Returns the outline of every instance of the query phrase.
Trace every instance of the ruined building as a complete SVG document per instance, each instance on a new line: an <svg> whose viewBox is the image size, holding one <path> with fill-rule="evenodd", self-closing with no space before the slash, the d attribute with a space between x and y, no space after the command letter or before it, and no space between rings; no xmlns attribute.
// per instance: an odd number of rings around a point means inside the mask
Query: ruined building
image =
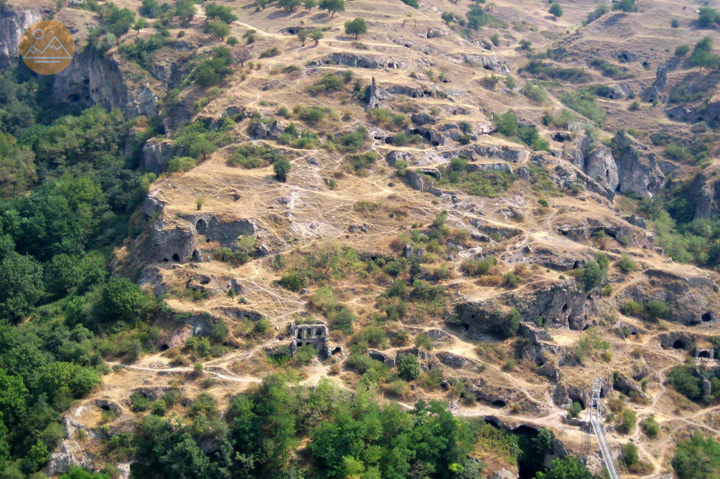
<svg viewBox="0 0 720 479"><path fill-rule="evenodd" d="M333 354L341 352L341 347L337 347L331 350L329 345L328 330L324 324L304 324L300 325L292 324L289 328L289 333L291 340L290 348L293 355L294 355L298 347L309 345L313 346L316 350L324 355L324 357L329 357Z"/></svg>

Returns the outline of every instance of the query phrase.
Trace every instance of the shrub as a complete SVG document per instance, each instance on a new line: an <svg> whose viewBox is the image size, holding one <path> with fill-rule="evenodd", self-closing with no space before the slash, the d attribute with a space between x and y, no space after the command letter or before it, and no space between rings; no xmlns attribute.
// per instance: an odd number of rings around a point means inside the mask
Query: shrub
<svg viewBox="0 0 720 479"><path fill-rule="evenodd" d="M621 271L627 274L633 272L637 269L637 264L628 254L623 254L620 261L618 262L618 266Z"/></svg>
<svg viewBox="0 0 720 479"><path fill-rule="evenodd" d="M521 284L522 280L520 276L510 270L503 275L502 285L509 288L515 288Z"/></svg>
<svg viewBox="0 0 720 479"><path fill-rule="evenodd" d="M657 320L658 319L665 318L669 313L669 308L666 303L658 299L653 298L648 301L645 305L644 309L647 316L651 319Z"/></svg>
<svg viewBox="0 0 720 479"><path fill-rule="evenodd" d="M291 165L286 159L282 158L273 164L273 169L275 173L275 176L278 181L284 182L287 180L287 176L291 169Z"/></svg>
<svg viewBox="0 0 720 479"><path fill-rule="evenodd" d="M679 20L677 19L672 19L671 22L671 27L674 28L679 28L680 24Z"/></svg>
<svg viewBox="0 0 720 479"><path fill-rule="evenodd" d="M331 324L334 328L343 332L346 334L352 334L353 330L353 323L355 322L356 318L355 314L347 308L343 307L338 313L333 316Z"/></svg>
<svg viewBox="0 0 720 479"><path fill-rule="evenodd" d="M377 153L373 151L368 151L368 152L361 154L348 155L347 160L350 166L355 173L362 173L373 164L374 164L378 157Z"/></svg>
<svg viewBox="0 0 720 479"><path fill-rule="evenodd" d="M582 404L578 402L572 402L568 410L567 416L569 420L570 419L577 418L582 411L583 409Z"/></svg>
<svg viewBox="0 0 720 479"><path fill-rule="evenodd" d="M276 56L280 53L277 47L273 47L271 48L266 50L260 53L260 58L268 58Z"/></svg>
<svg viewBox="0 0 720 479"><path fill-rule="evenodd" d="M556 3L553 3L550 8L548 12L556 18L560 18L563 14L563 10L560 4Z"/></svg>
<svg viewBox="0 0 720 479"><path fill-rule="evenodd" d="M602 284L605 278L605 273L598 263L598 262L590 260L584 267L580 278L585 290L588 291Z"/></svg>
<svg viewBox="0 0 720 479"><path fill-rule="evenodd" d="M413 354L401 354L396 361L396 366L398 371L398 375L402 380L411 381L417 379L420 373L419 359Z"/></svg>
<svg viewBox="0 0 720 479"><path fill-rule="evenodd" d="M697 376L693 367L681 365L673 368L667 376L668 384L669 384L680 393L692 400L697 401L701 400L703 396L702 389L702 379Z"/></svg>
<svg viewBox="0 0 720 479"><path fill-rule="evenodd" d="M190 170L196 166L195 159L190 157L172 157L168 163L167 172L186 172Z"/></svg>
<svg viewBox="0 0 720 479"><path fill-rule="evenodd" d="M621 453L624 461L627 466L631 466L639 462L639 457L638 453L637 448L634 443L628 443L621 446Z"/></svg>
<svg viewBox="0 0 720 479"><path fill-rule="evenodd" d="M677 57L683 57L687 55L690 51L690 49L689 45L684 44L679 46L675 49L674 55Z"/></svg>
<svg viewBox="0 0 720 479"><path fill-rule="evenodd" d="M643 432L648 438L653 439L657 437L659 433L659 424L655 421L654 417L649 417L641 422L641 428Z"/></svg>
<svg viewBox="0 0 720 479"><path fill-rule="evenodd" d="M461 269L463 272L471 276L481 276L487 274L492 266L496 265L496 261L493 256L489 256L482 259L471 259L467 260L462 264Z"/></svg>
<svg viewBox="0 0 720 479"><path fill-rule="evenodd" d="M629 300L621 305L620 309L621 313L627 316L638 316L643 313L644 308L641 304L633 300Z"/></svg>
<svg viewBox="0 0 720 479"><path fill-rule="evenodd" d="M289 290L298 292L304 287L305 281L305 276L297 271L290 271L281 277L279 284Z"/></svg>
<svg viewBox="0 0 720 479"><path fill-rule="evenodd" d="M625 434L629 434L632 429L636 426L637 421L635 413L629 409L625 409L622 413L620 418L621 422L619 426L619 431Z"/></svg>
<svg viewBox="0 0 720 479"><path fill-rule="evenodd" d="M167 410L167 406L164 400L163 399L159 399L155 401L154 401L152 405L151 411L153 415L160 416L164 416Z"/></svg>
<svg viewBox="0 0 720 479"><path fill-rule="evenodd" d="M315 95L321 93L326 93L338 91L342 89L344 85L348 81L343 81L340 76L333 73L327 73L317 82L308 89L311 94Z"/></svg>
<svg viewBox="0 0 720 479"><path fill-rule="evenodd" d="M672 462L673 467L679 479L718 479L720 476L720 444L711 437L703 438L699 433L695 433L690 440L679 442L676 454Z"/></svg>
<svg viewBox="0 0 720 479"><path fill-rule="evenodd" d="M150 407L151 403L150 399L143 394L138 392L132 394L130 398L133 412L141 412L146 410Z"/></svg>

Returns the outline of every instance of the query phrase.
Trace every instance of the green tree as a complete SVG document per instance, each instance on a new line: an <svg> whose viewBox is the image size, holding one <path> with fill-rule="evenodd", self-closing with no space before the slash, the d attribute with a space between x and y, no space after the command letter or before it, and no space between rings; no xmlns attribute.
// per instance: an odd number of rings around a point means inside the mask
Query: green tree
<svg viewBox="0 0 720 479"><path fill-rule="evenodd" d="M146 294L135 284L126 278L113 277L105 287L102 294L102 300L103 314L106 320L112 319L128 323L133 324L147 320L154 307L154 300Z"/></svg>
<svg viewBox="0 0 720 479"><path fill-rule="evenodd" d="M295 11L295 7L296 8L302 4L302 0L278 0L278 7L282 7L285 10L291 12Z"/></svg>
<svg viewBox="0 0 720 479"><path fill-rule="evenodd" d="M318 29L315 29L311 31L309 36L311 40L313 40L315 43L317 45L324 35L322 31Z"/></svg>
<svg viewBox="0 0 720 479"><path fill-rule="evenodd" d="M621 452L623 459L627 466L631 466L639 462L639 457L638 453L637 448L634 443L625 443L621 448Z"/></svg>
<svg viewBox="0 0 720 479"><path fill-rule="evenodd" d="M636 424L637 420L635 413L629 409L624 409L621 414L620 418L621 422L619 428L620 431L626 434L629 434Z"/></svg>
<svg viewBox="0 0 720 479"><path fill-rule="evenodd" d="M21 376L8 375L4 369L0 369L0 423L12 426L18 423L25 413L29 393Z"/></svg>
<svg viewBox="0 0 720 479"><path fill-rule="evenodd" d="M612 10L615 11L632 12L636 12L638 9L636 5L635 0L622 0L617 3L613 3Z"/></svg>
<svg viewBox="0 0 720 479"><path fill-rule="evenodd" d="M203 31L205 33L220 39L222 41L225 37L229 35L230 31L228 24L220 20L214 20L216 21L211 21L206 24Z"/></svg>
<svg viewBox="0 0 720 479"><path fill-rule="evenodd" d="M588 291L602 284L605 278L605 274L598 263L592 260L587 262L583 270L580 278L585 290Z"/></svg>
<svg viewBox="0 0 720 479"><path fill-rule="evenodd" d="M195 9L194 0L178 0L176 5L175 14L181 21L186 22L191 21L195 13Z"/></svg>
<svg viewBox="0 0 720 479"><path fill-rule="evenodd" d="M326 10L330 12L332 18L336 12L341 11L345 11L345 0L320 0L319 5L319 10Z"/></svg>
<svg viewBox="0 0 720 479"><path fill-rule="evenodd" d="M675 456L672 462L673 468L680 479L720 479L720 444L711 437L703 438L699 433L695 433L690 440L680 442Z"/></svg>
<svg viewBox="0 0 720 479"><path fill-rule="evenodd" d="M228 24L235 21L239 18L233 13L231 8L227 6L214 4L207 4L205 7L206 18L209 20L215 19L219 20Z"/></svg>
<svg viewBox="0 0 720 479"><path fill-rule="evenodd" d="M702 28L714 28L715 26L720 25L720 13L717 9L709 7L704 7L699 9L698 14L698 25Z"/></svg>
<svg viewBox="0 0 720 479"><path fill-rule="evenodd" d="M360 18L356 18L352 20L345 23L345 33L349 35L355 35L356 40L360 34L365 34L368 30L367 25L364 19Z"/></svg>
<svg viewBox="0 0 720 479"><path fill-rule="evenodd" d="M273 163L273 167L275 174L275 176L279 181L284 182L287 180L287 176L291 169L291 165L286 159L282 158Z"/></svg>
<svg viewBox="0 0 720 479"><path fill-rule="evenodd" d="M563 10L560 4L556 3L553 3L548 12L556 18L562 17L563 13Z"/></svg>
<svg viewBox="0 0 720 479"><path fill-rule="evenodd" d="M417 379L420 373L420 367L418 357L413 354L401 354L396 360L396 366L398 371L398 375L402 380L411 381Z"/></svg>
<svg viewBox="0 0 720 479"><path fill-rule="evenodd" d="M43 273L41 265L31 257L12 252L5 257L0 263L0 316L15 322L19 322L29 314L33 308L42 298L44 294Z"/></svg>
<svg viewBox="0 0 720 479"><path fill-rule="evenodd" d="M303 6L308 10L310 10L318 5L316 0L303 0Z"/></svg>
<svg viewBox="0 0 720 479"><path fill-rule="evenodd" d="M574 457L569 456L561 459L553 459L551 467L547 473L539 472L536 475L536 479L593 479L592 475L580 460Z"/></svg>
<svg viewBox="0 0 720 479"><path fill-rule="evenodd" d="M145 19L140 17L133 24L132 29L137 31L139 35L140 30L147 27L148 23Z"/></svg>

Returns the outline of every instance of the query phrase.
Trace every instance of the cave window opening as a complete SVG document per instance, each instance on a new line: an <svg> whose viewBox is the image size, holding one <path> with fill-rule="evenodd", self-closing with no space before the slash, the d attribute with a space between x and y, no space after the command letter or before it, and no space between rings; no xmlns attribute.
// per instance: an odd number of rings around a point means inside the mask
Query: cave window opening
<svg viewBox="0 0 720 479"><path fill-rule="evenodd" d="M568 305L566 304L564 304L562 308L562 311L563 313L567 311L568 309Z"/></svg>
<svg viewBox="0 0 720 479"><path fill-rule="evenodd" d="M704 322L708 322L712 321L713 318L711 313L709 311L701 316L701 320Z"/></svg>
<svg viewBox="0 0 720 479"><path fill-rule="evenodd" d="M700 351L698 354L698 358L705 358L710 359L711 357L709 351Z"/></svg>
<svg viewBox="0 0 720 479"><path fill-rule="evenodd" d="M167 263L169 262L168 258L163 258L162 261L163 263Z"/></svg>
<svg viewBox="0 0 720 479"><path fill-rule="evenodd" d="M685 349L685 344L680 338L673 343L673 348L676 349Z"/></svg>
<svg viewBox="0 0 720 479"><path fill-rule="evenodd" d="M175 262L179 262L180 260L180 258L178 254L176 252L174 255L173 253L172 260Z"/></svg>

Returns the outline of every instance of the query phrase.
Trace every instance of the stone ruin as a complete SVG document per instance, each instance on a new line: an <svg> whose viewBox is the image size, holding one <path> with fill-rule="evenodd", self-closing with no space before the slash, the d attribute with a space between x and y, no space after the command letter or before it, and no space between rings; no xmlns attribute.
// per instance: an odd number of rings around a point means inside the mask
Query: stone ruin
<svg viewBox="0 0 720 479"><path fill-rule="evenodd" d="M331 349L329 345L328 328L323 324L299 324L301 325L292 324L289 328L289 335L291 338L290 346L291 354L294 355L298 348L303 346L310 345L314 347L318 352L323 354L326 359L334 354L341 353L343 349L339 346Z"/></svg>

